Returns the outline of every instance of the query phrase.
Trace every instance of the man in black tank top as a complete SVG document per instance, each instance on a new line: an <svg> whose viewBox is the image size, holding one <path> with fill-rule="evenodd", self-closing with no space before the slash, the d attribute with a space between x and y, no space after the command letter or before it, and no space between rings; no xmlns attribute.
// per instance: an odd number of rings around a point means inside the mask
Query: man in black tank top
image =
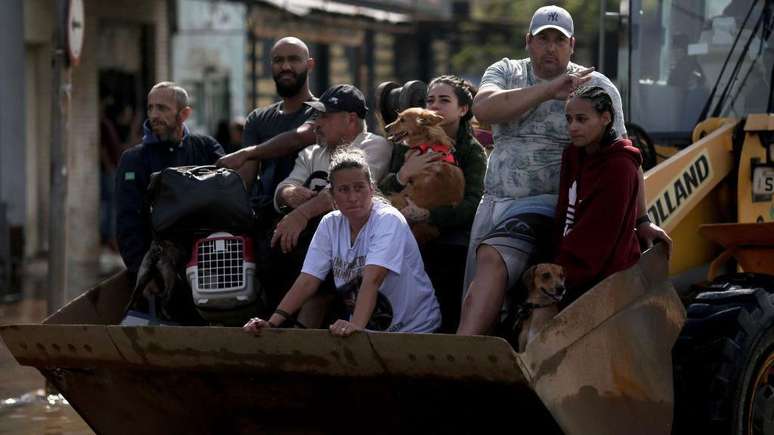
<svg viewBox="0 0 774 435"><path fill-rule="evenodd" d="M271 221L276 217L272 203L276 186L289 175L299 150L316 142L311 122L307 122L314 111L303 102L316 100L309 89L308 74L314 67L314 59L310 57L308 48L304 42L294 37L285 37L275 43L270 53L273 75L278 95L283 99L268 106L255 109L247 116L243 137L244 148L220 159L216 165L238 170L250 190L258 172L260 160L260 178L256 187L252 192L253 207L264 222Z"/></svg>

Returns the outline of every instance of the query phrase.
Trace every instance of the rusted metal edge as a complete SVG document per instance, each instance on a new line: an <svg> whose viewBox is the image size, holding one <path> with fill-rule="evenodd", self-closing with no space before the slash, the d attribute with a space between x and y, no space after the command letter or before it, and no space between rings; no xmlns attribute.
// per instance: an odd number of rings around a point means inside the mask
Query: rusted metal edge
<svg viewBox="0 0 774 435"><path fill-rule="evenodd" d="M523 359L530 366L540 365L535 363L567 348L621 311L661 285L671 285L668 280L668 264L666 260L666 248L662 244L658 244L644 253L638 263L628 269L609 276L575 301L552 319L535 339L526 346Z"/></svg>
<svg viewBox="0 0 774 435"><path fill-rule="evenodd" d="M568 435L585 434L610 435L624 433L649 435L669 433L671 429L673 397L671 350L685 319L685 310L667 277L667 263L663 246L645 253L637 265L613 275L596 286L556 316L528 346L523 356L526 374L537 394Z"/></svg>
<svg viewBox="0 0 774 435"><path fill-rule="evenodd" d="M486 381L513 384L524 383L521 361L506 341L493 337L461 337L437 334L359 333L347 338L332 337L326 330L266 330L259 337L246 334L239 328L205 327L132 327L93 325L10 325L0 327L0 334L11 352L20 364L44 368L130 367L161 369L212 371L238 370L251 372L340 376L397 376Z"/></svg>

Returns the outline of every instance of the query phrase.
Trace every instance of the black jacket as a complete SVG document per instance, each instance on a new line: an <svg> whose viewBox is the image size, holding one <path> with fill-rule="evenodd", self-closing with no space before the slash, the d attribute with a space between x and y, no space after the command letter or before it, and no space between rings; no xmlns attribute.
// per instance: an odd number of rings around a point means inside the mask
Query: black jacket
<svg viewBox="0 0 774 435"><path fill-rule="evenodd" d="M130 273L135 275L152 239L149 204L147 197L147 190L151 174L168 167L192 165L211 165L224 154L223 148L211 136L192 134L184 125L184 139L179 143L159 140L152 132L147 120L144 126L143 142L125 151L121 157L115 179L115 193L117 213L117 239L121 256Z"/></svg>

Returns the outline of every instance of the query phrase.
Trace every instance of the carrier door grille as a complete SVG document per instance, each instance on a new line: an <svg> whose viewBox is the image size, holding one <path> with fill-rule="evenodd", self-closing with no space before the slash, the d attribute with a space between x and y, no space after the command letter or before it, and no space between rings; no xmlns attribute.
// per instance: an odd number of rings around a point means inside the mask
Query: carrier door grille
<svg viewBox="0 0 774 435"><path fill-rule="evenodd" d="M241 238L223 238L221 239L209 239L201 241L198 248L198 260L197 264L198 272L198 289L211 291L239 289L244 287L244 245Z"/></svg>

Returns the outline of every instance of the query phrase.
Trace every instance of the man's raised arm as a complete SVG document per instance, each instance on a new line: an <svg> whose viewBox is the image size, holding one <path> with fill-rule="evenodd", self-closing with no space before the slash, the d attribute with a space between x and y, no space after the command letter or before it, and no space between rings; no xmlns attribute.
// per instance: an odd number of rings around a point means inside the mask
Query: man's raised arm
<svg viewBox="0 0 774 435"><path fill-rule="evenodd" d="M564 100L574 90L592 78L590 74L595 68L588 68L584 70L570 74L565 73L552 80L528 87L504 90L494 85L483 85L475 97L472 110L475 116L480 121L492 124L509 122L519 119L527 112L542 103L551 99L557 99Z"/></svg>
<svg viewBox="0 0 774 435"><path fill-rule="evenodd" d="M517 120L532 108L550 99L547 83L535 86L505 90L492 86L485 86L480 89L474 99L472 110L477 120L491 124L503 123Z"/></svg>
<svg viewBox="0 0 774 435"><path fill-rule="evenodd" d="M308 122L303 124L296 129L284 132L260 144L251 145L222 157L216 162L216 166L233 169L239 172L249 191L258 174L258 162L262 160L286 156L316 142L316 137L312 123Z"/></svg>

